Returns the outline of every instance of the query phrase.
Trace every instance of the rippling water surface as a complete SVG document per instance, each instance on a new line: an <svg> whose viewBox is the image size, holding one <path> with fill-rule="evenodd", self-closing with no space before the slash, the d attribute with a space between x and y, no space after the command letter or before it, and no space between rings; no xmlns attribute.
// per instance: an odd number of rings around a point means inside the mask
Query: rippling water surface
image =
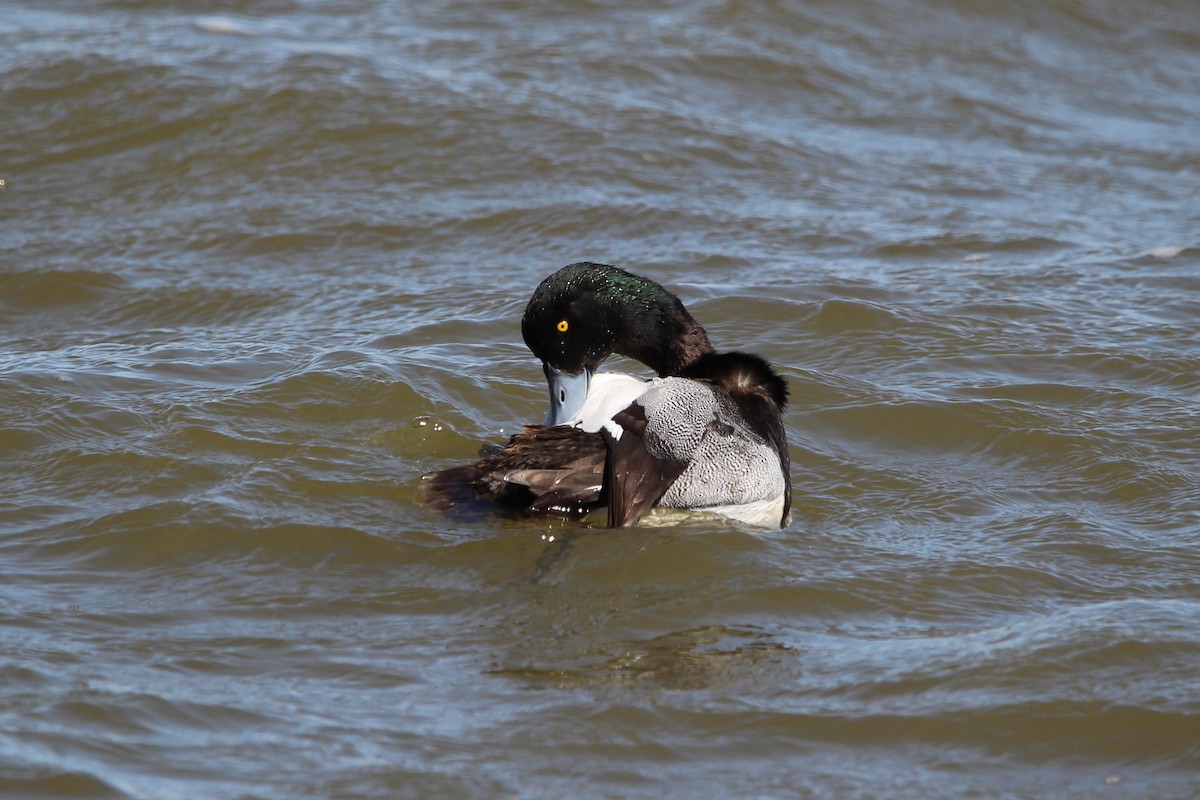
<svg viewBox="0 0 1200 800"><path fill-rule="evenodd" d="M0 1L0 796L20 797L631 797L1194 798L1200 791L1200 6L1189 0L1115 0L571 3L63 0ZM518 318L531 289L554 268L583 259L615 262L675 288L721 347L759 351L789 378L795 522L766 534L703 518L612 533L580 523L444 515L421 502L421 474L461 462L544 412L541 372L520 341Z"/></svg>

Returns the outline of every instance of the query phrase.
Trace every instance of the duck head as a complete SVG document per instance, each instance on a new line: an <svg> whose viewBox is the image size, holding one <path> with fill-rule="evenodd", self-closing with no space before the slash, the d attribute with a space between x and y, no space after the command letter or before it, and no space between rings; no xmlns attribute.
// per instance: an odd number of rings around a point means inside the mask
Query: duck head
<svg viewBox="0 0 1200 800"><path fill-rule="evenodd" d="M714 351L703 328L696 322L677 297L655 282L605 264L582 262L564 267L543 280L531 297L522 320L522 335L529 349L542 361L550 392L550 410L546 420L547 426L567 422L580 410L586 398L592 376L601 363L614 353L638 360L661 376L678 375L700 356Z"/></svg>

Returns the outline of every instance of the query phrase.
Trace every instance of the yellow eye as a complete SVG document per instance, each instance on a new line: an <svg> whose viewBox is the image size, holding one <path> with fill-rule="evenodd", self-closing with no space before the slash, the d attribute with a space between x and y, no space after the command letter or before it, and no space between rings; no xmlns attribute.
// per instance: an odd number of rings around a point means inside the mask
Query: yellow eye
<svg viewBox="0 0 1200 800"><path fill-rule="evenodd" d="M569 325L568 321L564 319L558 322L556 326L557 330L561 333L567 332Z"/></svg>

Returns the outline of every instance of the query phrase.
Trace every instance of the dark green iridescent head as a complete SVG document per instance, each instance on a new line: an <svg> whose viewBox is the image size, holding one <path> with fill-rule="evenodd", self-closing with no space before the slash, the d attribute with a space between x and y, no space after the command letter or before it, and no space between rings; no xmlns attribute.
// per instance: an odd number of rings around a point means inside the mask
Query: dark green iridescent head
<svg viewBox="0 0 1200 800"><path fill-rule="evenodd" d="M608 265L583 262L566 266L545 279L532 295L522 320L522 334L530 350L547 365L565 373L593 372L610 354L617 353L638 360L663 376L677 374L702 354L713 351L703 328L692 318L679 299L656 282Z"/></svg>

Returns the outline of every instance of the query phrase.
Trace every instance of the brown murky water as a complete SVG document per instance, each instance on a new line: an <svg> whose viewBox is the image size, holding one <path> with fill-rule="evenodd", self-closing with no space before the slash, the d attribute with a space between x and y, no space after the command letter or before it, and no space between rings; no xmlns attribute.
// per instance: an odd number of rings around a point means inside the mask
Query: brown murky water
<svg viewBox="0 0 1200 800"><path fill-rule="evenodd" d="M478 4L0 0L0 795L18 797L418 797L1193 798L1200 791L1200 5L1188 2L781 2ZM520 341L518 316L533 286L556 267L582 258L620 264L674 287L721 346L763 353L790 379L795 523L766 535L708 519L611 533L582 524L443 516L418 502L421 474L460 462L545 411L541 372Z"/></svg>

